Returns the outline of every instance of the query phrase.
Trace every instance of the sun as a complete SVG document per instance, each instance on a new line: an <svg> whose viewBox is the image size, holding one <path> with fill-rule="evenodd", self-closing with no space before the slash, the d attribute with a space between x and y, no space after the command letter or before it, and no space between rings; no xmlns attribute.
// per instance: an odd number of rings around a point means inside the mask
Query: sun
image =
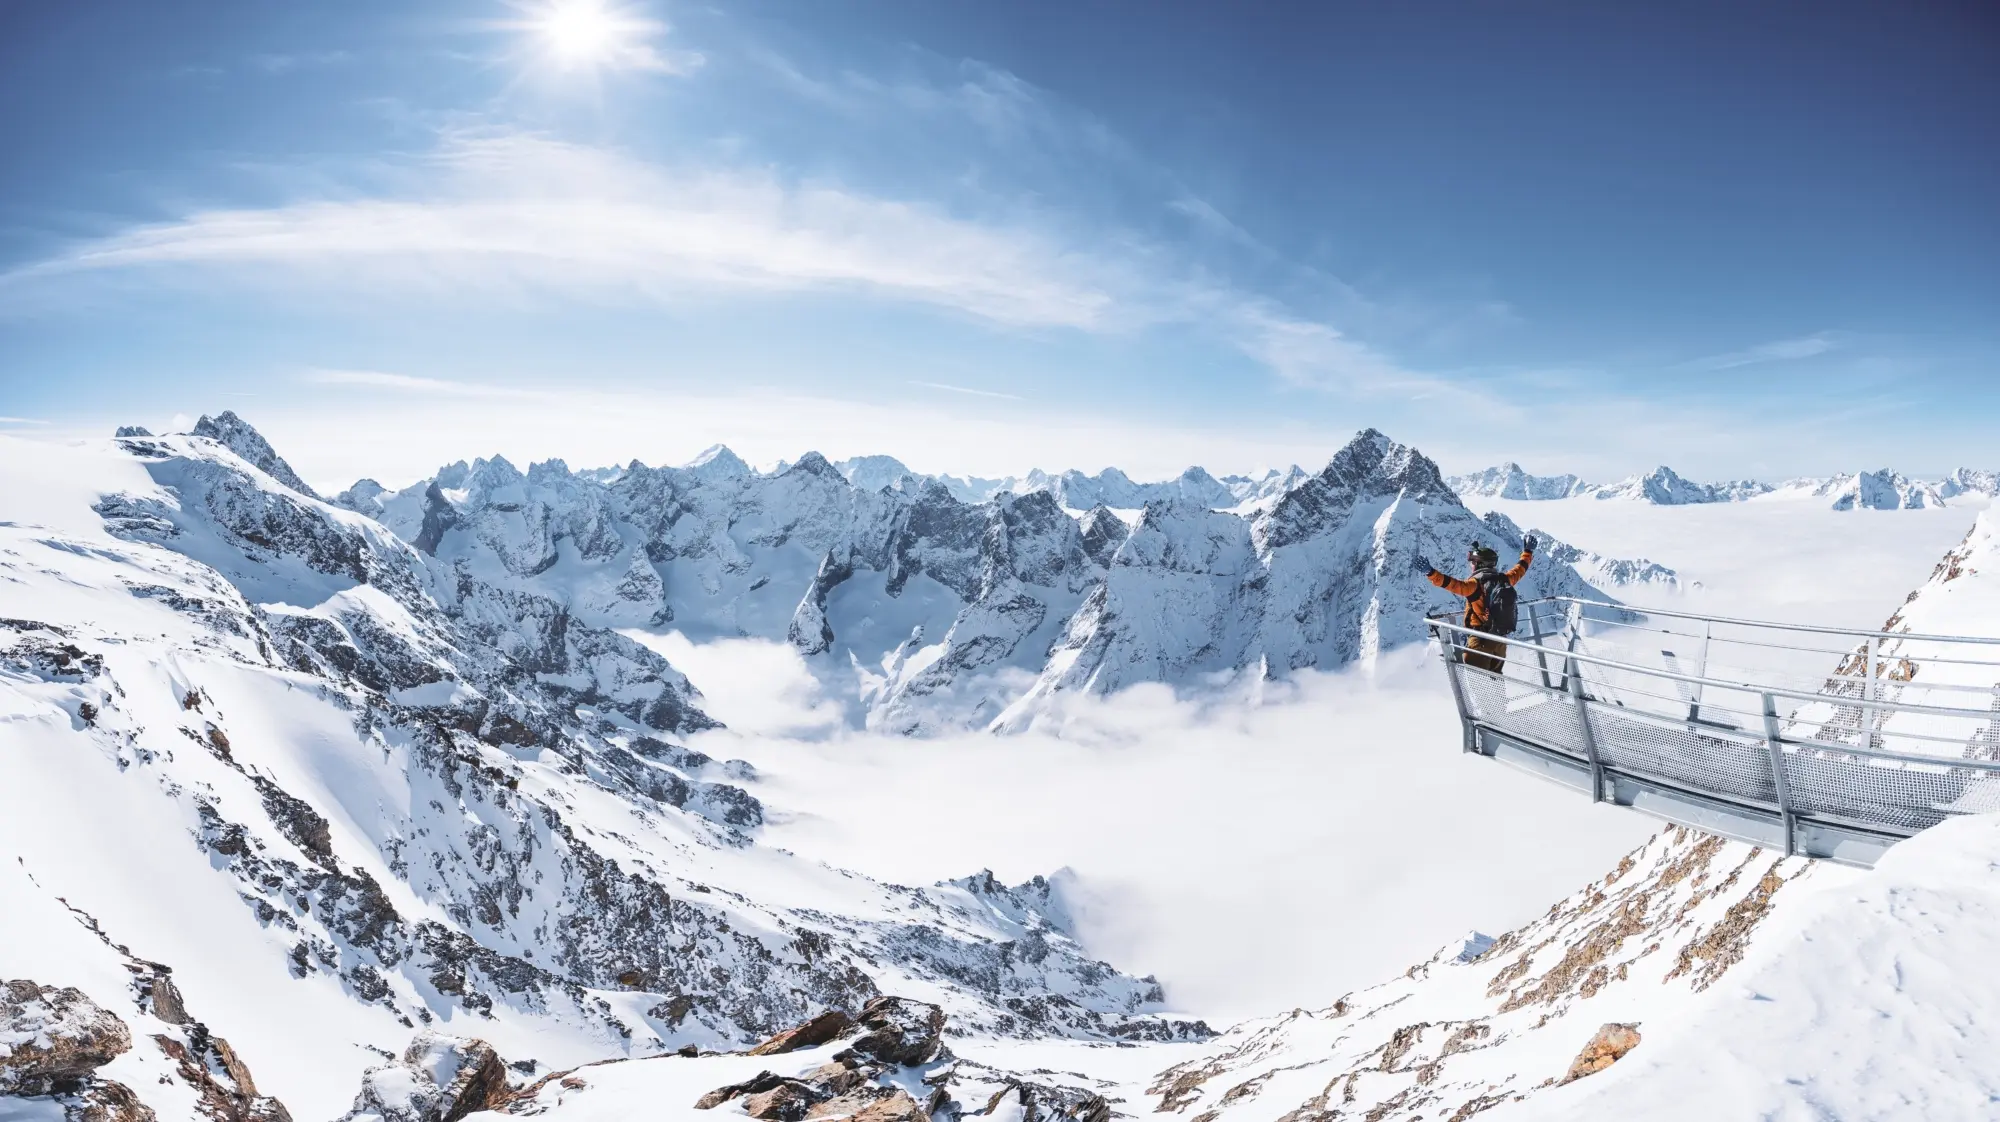
<svg viewBox="0 0 2000 1122"><path fill-rule="evenodd" d="M587 63L605 60L615 53L619 44L620 30L616 16L602 5L586 0L572 0L551 5L542 18L538 29L547 39L549 47L558 59L570 63Z"/></svg>
<svg viewBox="0 0 2000 1122"><path fill-rule="evenodd" d="M663 60L650 42L664 28L630 9L600 0L547 0L530 8L519 25L538 41L541 53L560 69L663 69Z"/></svg>

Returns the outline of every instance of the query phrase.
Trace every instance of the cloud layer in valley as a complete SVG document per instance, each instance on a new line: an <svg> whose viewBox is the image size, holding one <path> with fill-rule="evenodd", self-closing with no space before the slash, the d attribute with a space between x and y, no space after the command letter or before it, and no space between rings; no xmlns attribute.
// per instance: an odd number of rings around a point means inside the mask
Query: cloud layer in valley
<svg viewBox="0 0 2000 1122"><path fill-rule="evenodd" d="M787 647L749 640L696 646L674 636L654 641L705 691L707 708L732 727L691 741L706 753L750 759L763 775L754 787L769 809L768 839L800 853L913 884L990 869L1010 883L1064 870L1058 885L1089 949L1124 969L1160 974L1175 1005L1220 1020L1328 1003L1344 991L1389 977L1472 927L1495 933L1525 920L1604 870L1654 829L1653 822L1460 753L1458 728L1437 667L1425 650L1397 651L1376 668L1198 695L1149 686L1070 706L1057 734L967 735L921 740L863 734L844 727L840 708Z"/></svg>

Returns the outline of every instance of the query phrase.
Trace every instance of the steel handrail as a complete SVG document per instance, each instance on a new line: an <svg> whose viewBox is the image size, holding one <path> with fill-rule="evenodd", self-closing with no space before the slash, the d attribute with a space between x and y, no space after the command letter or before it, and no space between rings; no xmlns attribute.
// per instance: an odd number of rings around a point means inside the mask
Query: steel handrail
<svg viewBox="0 0 2000 1122"><path fill-rule="evenodd" d="M1551 597L1526 603L1528 639L1463 626L1459 613L1427 617L1427 631L1442 656L1465 735L1464 751L1494 758L1605 800L1693 828L1796 854L1869 866L1900 840L1955 815L2000 810L2000 704L1969 708L1886 699L1880 693L1937 687L1881 677L1883 640L1908 637L1952 642L1953 638L1871 633L1852 652L1809 651L1842 657L1841 668L1866 664L1865 678L1834 673L1801 688L1757 681L1777 668L1745 670L1750 680L1717 677L1709 660L1714 618L1675 612L1673 616L1704 621L1692 673L1656 668L1612 638L1610 654L1588 653L1583 644L1598 639L1578 597ZM1471 657L1478 638L1507 644L1498 664ZM1939 683L1994 700L2000 689ZM1658 693L1653 680L1673 684L1677 698ZM1666 665L1679 665L1681 656L1662 650ZM1861 635L1828 628L1799 628L1820 633ZM1641 610L1612 606L1635 620ZM1970 724L1969 735L1941 735ZM1893 721L1899 712L1919 719ZM1910 661L1890 656L1890 667Z"/></svg>
<svg viewBox="0 0 2000 1122"><path fill-rule="evenodd" d="M1748 620L1737 618L1615 604L1563 595L1554 595L1521 602L1523 608L1532 603L1571 603L1600 608L1609 607L1639 615L1653 615L1746 627L1871 638L1925 641L2000 646L2000 637L1952 636L1922 633L1839 628Z"/></svg>
<svg viewBox="0 0 2000 1122"><path fill-rule="evenodd" d="M1450 623L1439 617L1429 617L1427 624L1468 636L1478 636L1506 642L1509 646L1582 663L1695 685L1756 694L1769 694L1790 700L1821 701L1869 709L1953 717L1993 718L1992 709L1965 709L1861 698L1841 698L1791 687L1763 685L1677 673L1582 653L1578 651L1549 647Z"/></svg>
<svg viewBox="0 0 2000 1122"><path fill-rule="evenodd" d="M2000 761L1906 752L1859 746L1813 737L1786 733L1781 729L1777 739L1786 745L1948 769L1956 767L2000 773ZM1696 722L1648 710L1616 705L1599 698L1586 696L1585 700L1595 706L1611 705L1620 716L1703 733L1729 734L1756 741L1767 739L1764 734L1745 727L1726 726L1707 720ZM1923 734L1899 732L1892 734L1899 739L1919 740L1942 744L1963 745L1963 739L1928 736ZM1531 689L1541 690L1550 703L1559 703L1565 696L1562 691L1553 687L1541 687L1532 682L1516 682ZM1665 701L1680 700L1621 686L1624 692ZM1731 716L1761 718L1761 714L1734 709L1721 709Z"/></svg>
<svg viewBox="0 0 2000 1122"><path fill-rule="evenodd" d="M1706 636L1690 632L1678 632L1622 620L1608 619L1591 619L1592 625L1687 639L1704 639L1715 644L1844 658L1858 653L1854 647L1830 648L1813 648L1717 634ZM1915 656L1899 654L1894 656L1896 661L1905 661L1920 665L1954 665L1991 667L2000 670L2000 660L1955 659L1936 655ZM1896 632L1858 633L1875 640L1894 640L1913 639L1925 642L1929 637ZM1642 609L1625 609L1636 614L1644 614ZM1732 622L1718 619L1711 622Z"/></svg>

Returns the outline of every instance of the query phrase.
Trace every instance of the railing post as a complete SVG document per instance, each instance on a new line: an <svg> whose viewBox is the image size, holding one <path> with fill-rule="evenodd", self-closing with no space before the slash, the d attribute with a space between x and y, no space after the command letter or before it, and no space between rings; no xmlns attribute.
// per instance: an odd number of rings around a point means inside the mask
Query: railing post
<svg viewBox="0 0 2000 1122"><path fill-rule="evenodd" d="M1544 689L1552 690L1555 688L1550 676L1545 653L1540 649L1545 636L1541 626L1537 604L1531 602L1529 606L1529 622L1531 643L1537 647L1536 657L1542 682Z"/></svg>
<svg viewBox="0 0 2000 1122"><path fill-rule="evenodd" d="M1695 675L1697 679L1706 679L1706 662L1708 657L1712 632L1712 621L1704 619ZM1688 720L1693 723L1700 719L1700 712L1704 683L1698 680L1692 687Z"/></svg>
<svg viewBox="0 0 2000 1122"><path fill-rule="evenodd" d="M1453 633L1439 627L1432 627L1431 632L1438 642L1457 711L1460 717L1463 737L1462 752L1471 753L1476 752L1476 735L1474 722L1464 691L1454 651Z"/></svg>
<svg viewBox="0 0 2000 1122"><path fill-rule="evenodd" d="M1788 780L1784 764L1780 730L1774 698L1770 692L1761 694L1767 752L1774 783L1774 790L1779 807L1784 835L1784 852L1787 857L1795 854L1795 818L1790 799Z"/></svg>
<svg viewBox="0 0 2000 1122"><path fill-rule="evenodd" d="M1602 802L1604 797L1603 769L1593 731L1590 724L1586 707L1587 703L1580 676L1576 671L1575 659L1568 659L1567 678L1570 693L1577 717L1582 743L1590 769L1592 802Z"/></svg>
<svg viewBox="0 0 2000 1122"><path fill-rule="evenodd" d="M1573 654L1577 646L1581 627L1582 607L1581 602L1571 601L1567 608L1564 628L1565 650ZM1576 671L1577 667L1573 657L1564 662L1564 690L1569 689L1569 679Z"/></svg>
<svg viewBox="0 0 2000 1122"><path fill-rule="evenodd" d="M1863 692L1864 701L1870 703L1879 700L1880 692L1877 681L1878 667L1878 638L1870 637L1867 642L1866 672L1867 676ZM1862 747L1876 747L1876 730L1880 722L1880 712L1870 706L1864 705L1862 714L1864 731L1862 739Z"/></svg>

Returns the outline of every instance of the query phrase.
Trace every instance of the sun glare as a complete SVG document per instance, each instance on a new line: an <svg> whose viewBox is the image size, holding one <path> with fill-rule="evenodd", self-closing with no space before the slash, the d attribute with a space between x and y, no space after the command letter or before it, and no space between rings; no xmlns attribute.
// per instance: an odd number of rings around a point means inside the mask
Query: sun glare
<svg viewBox="0 0 2000 1122"><path fill-rule="evenodd" d="M603 68L670 69L649 41L664 28L630 10L598 0L548 0L534 8L532 16L523 22L527 30L539 40L544 54L561 69Z"/></svg>
<svg viewBox="0 0 2000 1122"><path fill-rule="evenodd" d="M604 58L616 46L617 32L613 16L601 6L586 2L573 2L552 6L543 22L542 29L556 55L566 61L585 62Z"/></svg>

